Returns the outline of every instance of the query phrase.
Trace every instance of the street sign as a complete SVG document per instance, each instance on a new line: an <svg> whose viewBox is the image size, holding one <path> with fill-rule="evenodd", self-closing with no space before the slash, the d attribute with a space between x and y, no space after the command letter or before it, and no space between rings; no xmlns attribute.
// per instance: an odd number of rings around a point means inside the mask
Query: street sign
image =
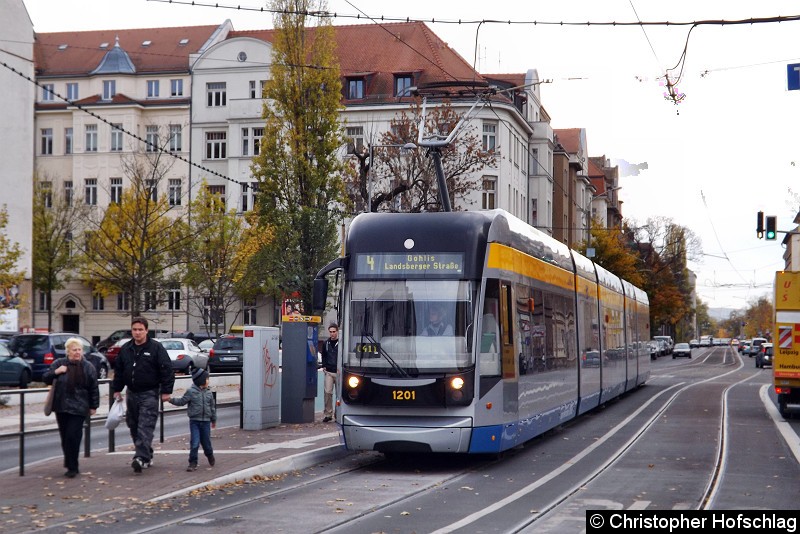
<svg viewBox="0 0 800 534"><path fill-rule="evenodd" d="M800 90L800 64L787 64L787 75L788 89L789 91L796 90Z"/></svg>

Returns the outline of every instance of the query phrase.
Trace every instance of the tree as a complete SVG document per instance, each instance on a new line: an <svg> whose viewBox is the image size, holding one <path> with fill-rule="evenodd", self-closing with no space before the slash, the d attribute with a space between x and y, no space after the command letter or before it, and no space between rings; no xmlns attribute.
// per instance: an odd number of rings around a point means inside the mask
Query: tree
<svg viewBox="0 0 800 534"><path fill-rule="evenodd" d="M748 338L757 337L762 337L771 338L773 322L773 304L770 298L763 296L749 304L745 312L746 324L745 329L745 333Z"/></svg>
<svg viewBox="0 0 800 534"><path fill-rule="evenodd" d="M71 256L74 251L73 236L77 234L82 223L86 220L90 212L88 205L66 197L62 191L52 189L52 181L34 178L33 219L32 282L34 288L47 294L47 328L52 329L52 296L53 292L64 288L65 282L69 281L69 275L76 263Z"/></svg>
<svg viewBox="0 0 800 534"><path fill-rule="evenodd" d="M255 256L251 266L260 272L267 289L276 296L299 293L307 310L311 309L313 279L318 271L337 256L337 226L341 219L340 207L345 200L342 181L343 165L337 153L344 143L339 117L341 92L340 69L334 53L335 45L333 29L329 18L320 18L313 30L304 28L312 12L326 12L325 2L316 0L274 0L271 8L276 11L271 76L265 85L266 101L263 112L265 127L260 153L254 159L253 174L259 181L258 208L262 227L271 229L275 238Z"/></svg>
<svg viewBox="0 0 800 534"><path fill-rule="evenodd" d="M8 222L8 213L4 204L0 209L0 308L16 308L19 304L16 300L16 296L11 293L11 288L20 285L24 279L24 271L17 271L17 265L22 254L22 250L19 244L10 240L6 233L6 229Z"/></svg>
<svg viewBox="0 0 800 534"><path fill-rule="evenodd" d="M598 220L593 220L590 231L591 239L591 245L595 250L595 256L591 259L601 266L638 287L642 287L644 279L640 266L640 261L634 250L630 248L626 237L619 228L606 228ZM586 254L587 244L585 242L577 247L578 252Z"/></svg>
<svg viewBox="0 0 800 534"><path fill-rule="evenodd" d="M357 155L348 179L347 188L351 201L357 205L365 205L368 198L372 211L400 211L407 212L440 211L441 204L433 161L423 149L405 150L397 146L373 149L374 162L368 162L368 152ZM482 141L473 125L467 124L450 145L441 151L442 164L452 206L463 205L473 191L479 190L483 185L477 173L483 168L496 165L499 150L483 151ZM416 142L418 138L418 127L422 114L421 102L417 99L411 106L408 112L404 111L392 119L390 129L380 135L377 145L403 145ZM462 117L446 100L440 105L429 109L426 116L424 129L426 134L432 132L445 136L449 135ZM370 180L373 186L370 199Z"/></svg>
<svg viewBox="0 0 800 534"><path fill-rule="evenodd" d="M691 230L676 224L670 218L657 217L648 219L644 225L629 227L632 242L636 242L645 273L645 281L642 287L648 294L650 300L651 328L663 327L673 334L677 323L693 314L691 295L694 288L690 287L687 260L699 257L701 249L700 240Z"/></svg>
<svg viewBox="0 0 800 534"><path fill-rule="evenodd" d="M111 203L100 218L89 218L86 232L81 242L82 248L78 270L83 283L93 288L94 293L107 296L116 292L129 295L131 316L136 316L153 307L162 299L162 292L180 286L180 275L175 269L186 261L185 250L192 237L185 223L174 216L174 207L169 204L166 194L155 195L174 162L164 150L144 153L138 152L122 160L123 172L130 182L130 186L124 189L120 203Z"/></svg>
<svg viewBox="0 0 800 534"><path fill-rule="evenodd" d="M210 192L204 182L197 198L192 203L193 222L200 230L186 249L188 263L184 283L202 298L194 300L198 312L197 316L204 317L215 337L227 331L226 319L229 311L242 299L256 296L260 286L248 273L248 266L253 256L270 242L271 233L259 227L257 218L251 213L247 220L232 210L226 213L224 202L217 195ZM204 299L208 299L210 310L204 305Z"/></svg>

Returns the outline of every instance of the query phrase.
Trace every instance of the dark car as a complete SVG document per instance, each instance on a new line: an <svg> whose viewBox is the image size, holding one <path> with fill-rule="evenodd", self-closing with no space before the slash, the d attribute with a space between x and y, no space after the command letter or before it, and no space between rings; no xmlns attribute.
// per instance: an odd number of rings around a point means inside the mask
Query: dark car
<svg viewBox="0 0 800 534"><path fill-rule="evenodd" d="M13 354L7 347L7 343L0 343L0 386L17 386L21 388L26 388L31 380L32 373L30 365L23 359Z"/></svg>
<svg viewBox="0 0 800 534"><path fill-rule="evenodd" d="M672 353L672 358L674 359L678 357L685 357L692 358L692 349L688 343L679 343L674 346Z"/></svg>
<svg viewBox="0 0 800 534"><path fill-rule="evenodd" d="M112 346L120 340L124 338L132 338L132 333L130 328L126 329L116 330L106 338L97 343L96 348L98 352L104 353ZM159 337L166 337L167 332L166 330L152 329L148 329L148 336L152 338Z"/></svg>
<svg viewBox="0 0 800 534"><path fill-rule="evenodd" d="M243 367L243 336L239 335L227 334L229 335L220 336L209 353L208 366L209 371L213 372L220 371L240 371Z"/></svg>
<svg viewBox="0 0 800 534"><path fill-rule="evenodd" d="M99 378L107 378L109 369L109 365L105 356L97 351L86 338L72 333L28 333L15 335L8 344L8 348L17 356L23 358L31 367L33 381L41 381L44 373L55 360L66 356L65 342L72 337L78 338L82 343L84 351L84 357L95 366Z"/></svg>
<svg viewBox="0 0 800 534"><path fill-rule="evenodd" d="M757 368L762 368L766 366L772 367L773 355L773 343L766 342L761 344L759 350L756 355L755 366Z"/></svg>

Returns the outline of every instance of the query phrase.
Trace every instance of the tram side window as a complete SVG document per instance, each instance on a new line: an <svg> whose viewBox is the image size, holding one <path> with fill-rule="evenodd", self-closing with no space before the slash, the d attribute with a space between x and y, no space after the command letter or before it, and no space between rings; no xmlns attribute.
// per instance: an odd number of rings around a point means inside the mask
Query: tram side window
<svg viewBox="0 0 800 534"><path fill-rule="evenodd" d="M517 312L518 326L517 331L519 339L519 374L524 375L535 372L535 364L533 352L532 333L532 315L536 304L531 296L531 289L527 286L518 283L515 288L515 293Z"/></svg>
<svg viewBox="0 0 800 534"><path fill-rule="evenodd" d="M479 364L481 376L499 376L501 371L501 361L499 352L500 340L500 332L498 319L499 313L499 303L498 280L487 280L483 311L482 315Z"/></svg>

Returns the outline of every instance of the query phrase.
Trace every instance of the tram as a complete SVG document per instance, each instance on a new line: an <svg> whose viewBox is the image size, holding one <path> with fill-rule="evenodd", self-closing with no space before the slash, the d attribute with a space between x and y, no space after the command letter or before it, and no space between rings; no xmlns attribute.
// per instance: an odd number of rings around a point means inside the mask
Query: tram
<svg viewBox="0 0 800 534"><path fill-rule="evenodd" d="M346 447L351 450L374 450L386 453L410 452L495 453L509 449L645 383L650 374L649 339L649 303L645 292L501 209L487 211L420 213L366 213L354 218L345 243L346 254L321 270L314 281L315 308L321 309L328 292L326 275L339 268L343 273L343 286L338 298L340 325L337 422L341 425Z"/></svg>

